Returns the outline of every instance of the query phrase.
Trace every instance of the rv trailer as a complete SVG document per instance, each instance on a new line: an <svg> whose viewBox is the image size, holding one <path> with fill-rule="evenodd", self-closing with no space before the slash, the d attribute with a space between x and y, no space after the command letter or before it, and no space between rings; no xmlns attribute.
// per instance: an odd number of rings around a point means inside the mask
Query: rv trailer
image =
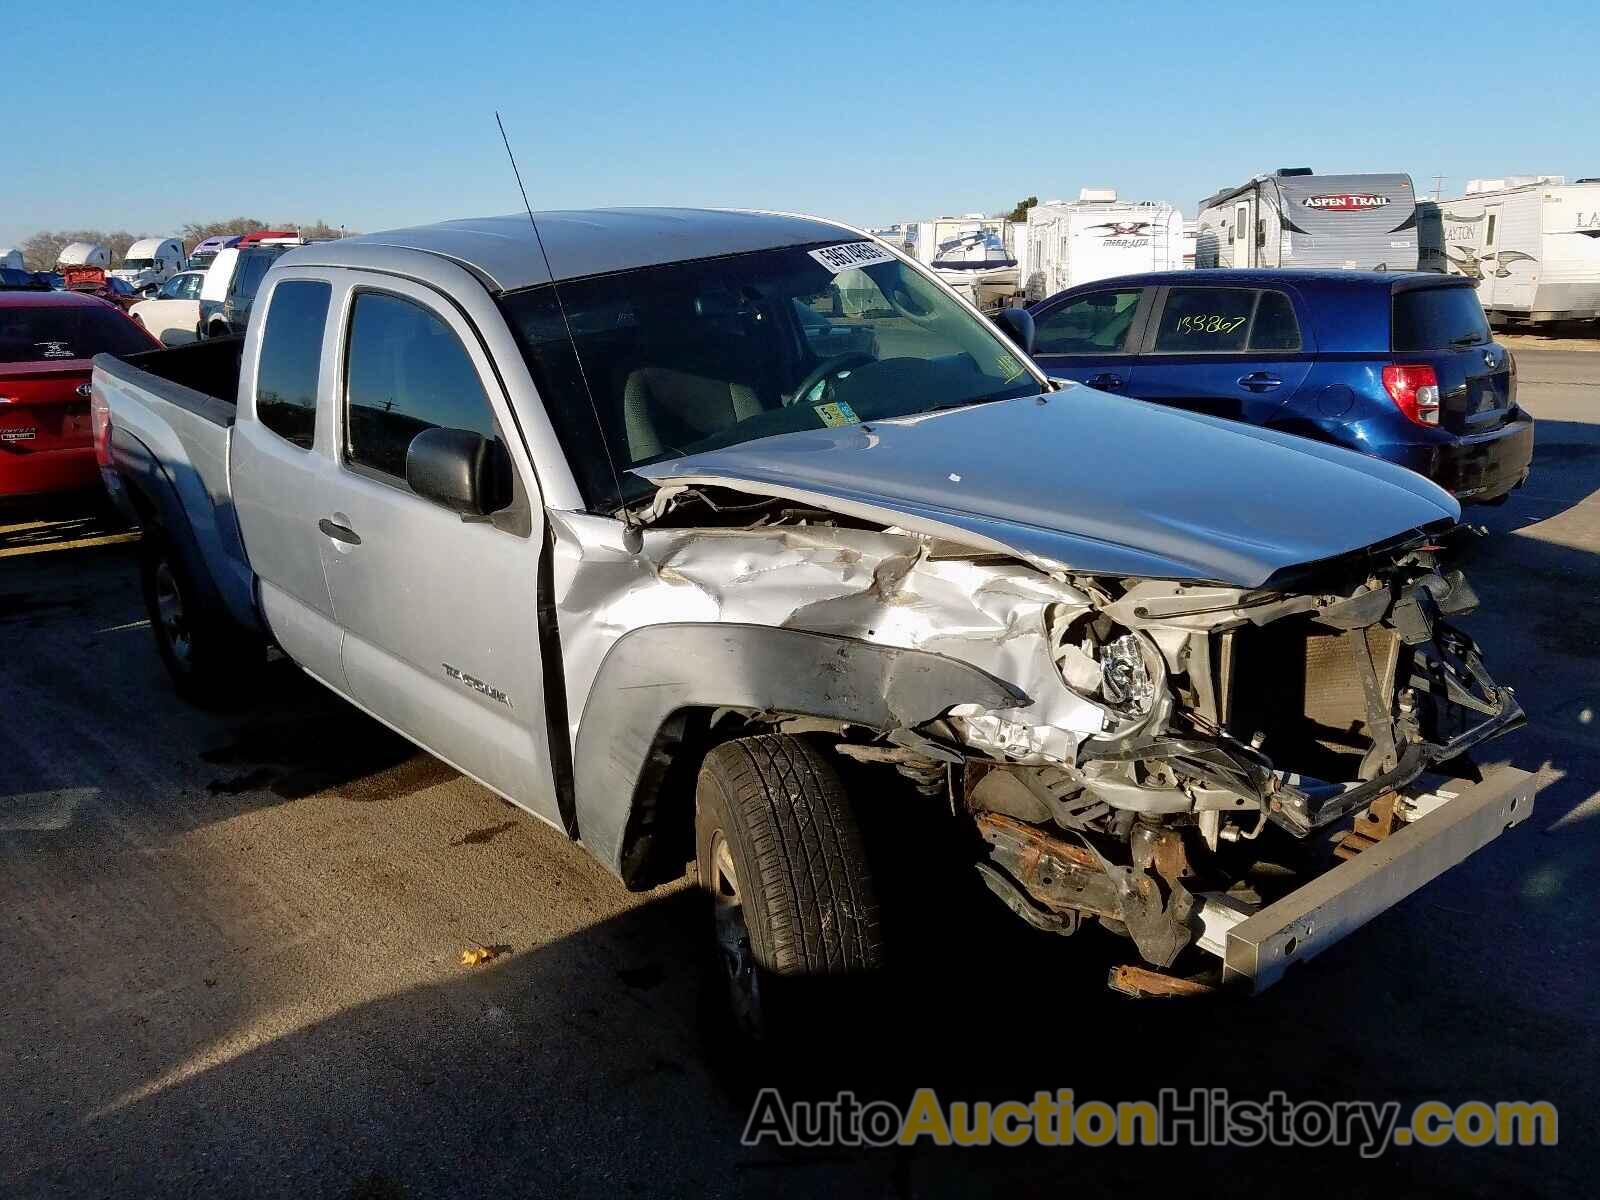
<svg viewBox="0 0 1600 1200"><path fill-rule="evenodd" d="M1417 206L1411 179L1405 174L1314 175L1309 168L1286 168L1269 175L1259 175L1240 186L1223 189L1199 203L1196 267L1300 267L1384 270L1418 270Z"/></svg>
<svg viewBox="0 0 1600 1200"><path fill-rule="evenodd" d="M1561 176L1515 176L1469 181L1462 197L1441 201L1437 247L1429 245L1429 230L1423 229L1425 252L1442 255L1446 270L1474 279L1482 306L1494 325L1532 324L1600 319L1600 179L1584 179L1568 185Z"/></svg>
<svg viewBox="0 0 1600 1200"><path fill-rule="evenodd" d="M1007 219L974 214L957 217L944 217L903 224L905 253L931 268L943 280L979 307L995 307L1008 301L1017 291L1017 264L1008 247Z"/></svg>
<svg viewBox="0 0 1600 1200"><path fill-rule="evenodd" d="M1034 206L1028 212L1026 250L1020 257L1026 264L1022 282L1025 298L1032 304L1077 284L1120 275L1183 268L1184 222L1181 213L1168 203L1118 201L1116 190L1084 188L1076 202L1051 201Z"/></svg>

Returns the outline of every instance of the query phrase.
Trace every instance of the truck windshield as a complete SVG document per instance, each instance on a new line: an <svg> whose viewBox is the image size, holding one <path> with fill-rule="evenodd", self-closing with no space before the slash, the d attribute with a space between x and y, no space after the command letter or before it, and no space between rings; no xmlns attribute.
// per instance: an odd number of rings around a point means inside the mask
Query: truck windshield
<svg viewBox="0 0 1600 1200"><path fill-rule="evenodd" d="M0 363L51 362L89 358L101 352L123 355L151 349L154 345L123 315L98 303L85 303L80 306L36 305L0 306Z"/></svg>
<svg viewBox="0 0 1600 1200"><path fill-rule="evenodd" d="M154 258L127 258L120 264L120 268L126 270L145 270L154 267Z"/></svg>
<svg viewBox="0 0 1600 1200"><path fill-rule="evenodd" d="M944 408L1037 394L1042 386L1015 351L934 282L871 243L821 243L664 265L563 282L559 290L573 334L570 341L549 284L508 294L500 300L590 510L606 513L651 491L647 482L626 472L634 466L778 434L905 416Z"/></svg>

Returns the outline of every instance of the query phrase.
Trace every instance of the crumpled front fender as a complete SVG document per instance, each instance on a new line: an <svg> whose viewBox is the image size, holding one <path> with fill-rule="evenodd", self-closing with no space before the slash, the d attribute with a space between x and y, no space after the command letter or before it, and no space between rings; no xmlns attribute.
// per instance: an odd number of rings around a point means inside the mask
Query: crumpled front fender
<svg viewBox="0 0 1600 1200"><path fill-rule="evenodd" d="M671 715L686 708L736 708L842 720L885 731L920 726L962 703L1004 710L1032 703L1023 692L976 667L941 654L792 629L732 623L676 623L639 627L618 639L603 660L579 722L574 756L574 786L579 837L600 860L621 876L628 822L643 789L652 784L648 764L656 738Z"/></svg>

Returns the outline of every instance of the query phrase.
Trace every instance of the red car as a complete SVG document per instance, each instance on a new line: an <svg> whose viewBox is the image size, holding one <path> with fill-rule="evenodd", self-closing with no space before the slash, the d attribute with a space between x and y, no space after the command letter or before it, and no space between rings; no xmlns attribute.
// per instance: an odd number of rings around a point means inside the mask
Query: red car
<svg viewBox="0 0 1600 1200"><path fill-rule="evenodd" d="M159 348L159 344L112 303L72 291L0 290L0 497L88 488L100 484L92 443L89 412L89 385L92 356L102 352L122 355Z"/></svg>

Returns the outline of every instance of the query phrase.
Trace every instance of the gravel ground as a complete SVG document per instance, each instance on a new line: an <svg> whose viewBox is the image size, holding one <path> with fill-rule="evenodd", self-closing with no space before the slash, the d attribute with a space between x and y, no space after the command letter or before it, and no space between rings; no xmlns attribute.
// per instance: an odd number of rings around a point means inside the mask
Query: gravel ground
<svg viewBox="0 0 1600 1200"><path fill-rule="evenodd" d="M843 1086L900 1100L924 1084L948 1098L1010 1098L1070 1086L1080 1099L1152 1098L1159 1087L1225 1087L1257 1097L1279 1087L1298 1099L1552 1099L1563 1111L1560 1148L1398 1151L1375 1163L1344 1150L1034 1149L789 1152L738 1144L752 1092L775 1067L730 1061L706 1012L697 957L700 909L683 884L632 896L561 836L402 742L280 663L253 709L223 717L198 714L172 697L142 621L132 543L64 509L0 513L0 962L0 1196L334 1196L769 1194L965 1195L980 1192L1107 1194L1154 1183L1235 1193L1444 1194L1589 1190L1600 1147L1590 1119L1597 1089L1594 914L1600 882L1600 357L1517 341L1523 400L1541 421L1534 477L1506 506L1470 512L1488 530L1471 572L1485 604L1470 622L1497 677L1518 687L1532 721L1486 756L1547 774L1534 819L1256 1001L1134 1004L1101 992L1110 940L1049 941L980 911L941 930L868 1035L819 1058L796 1084L825 1094ZM463 948L496 947L486 966L460 967Z"/></svg>

